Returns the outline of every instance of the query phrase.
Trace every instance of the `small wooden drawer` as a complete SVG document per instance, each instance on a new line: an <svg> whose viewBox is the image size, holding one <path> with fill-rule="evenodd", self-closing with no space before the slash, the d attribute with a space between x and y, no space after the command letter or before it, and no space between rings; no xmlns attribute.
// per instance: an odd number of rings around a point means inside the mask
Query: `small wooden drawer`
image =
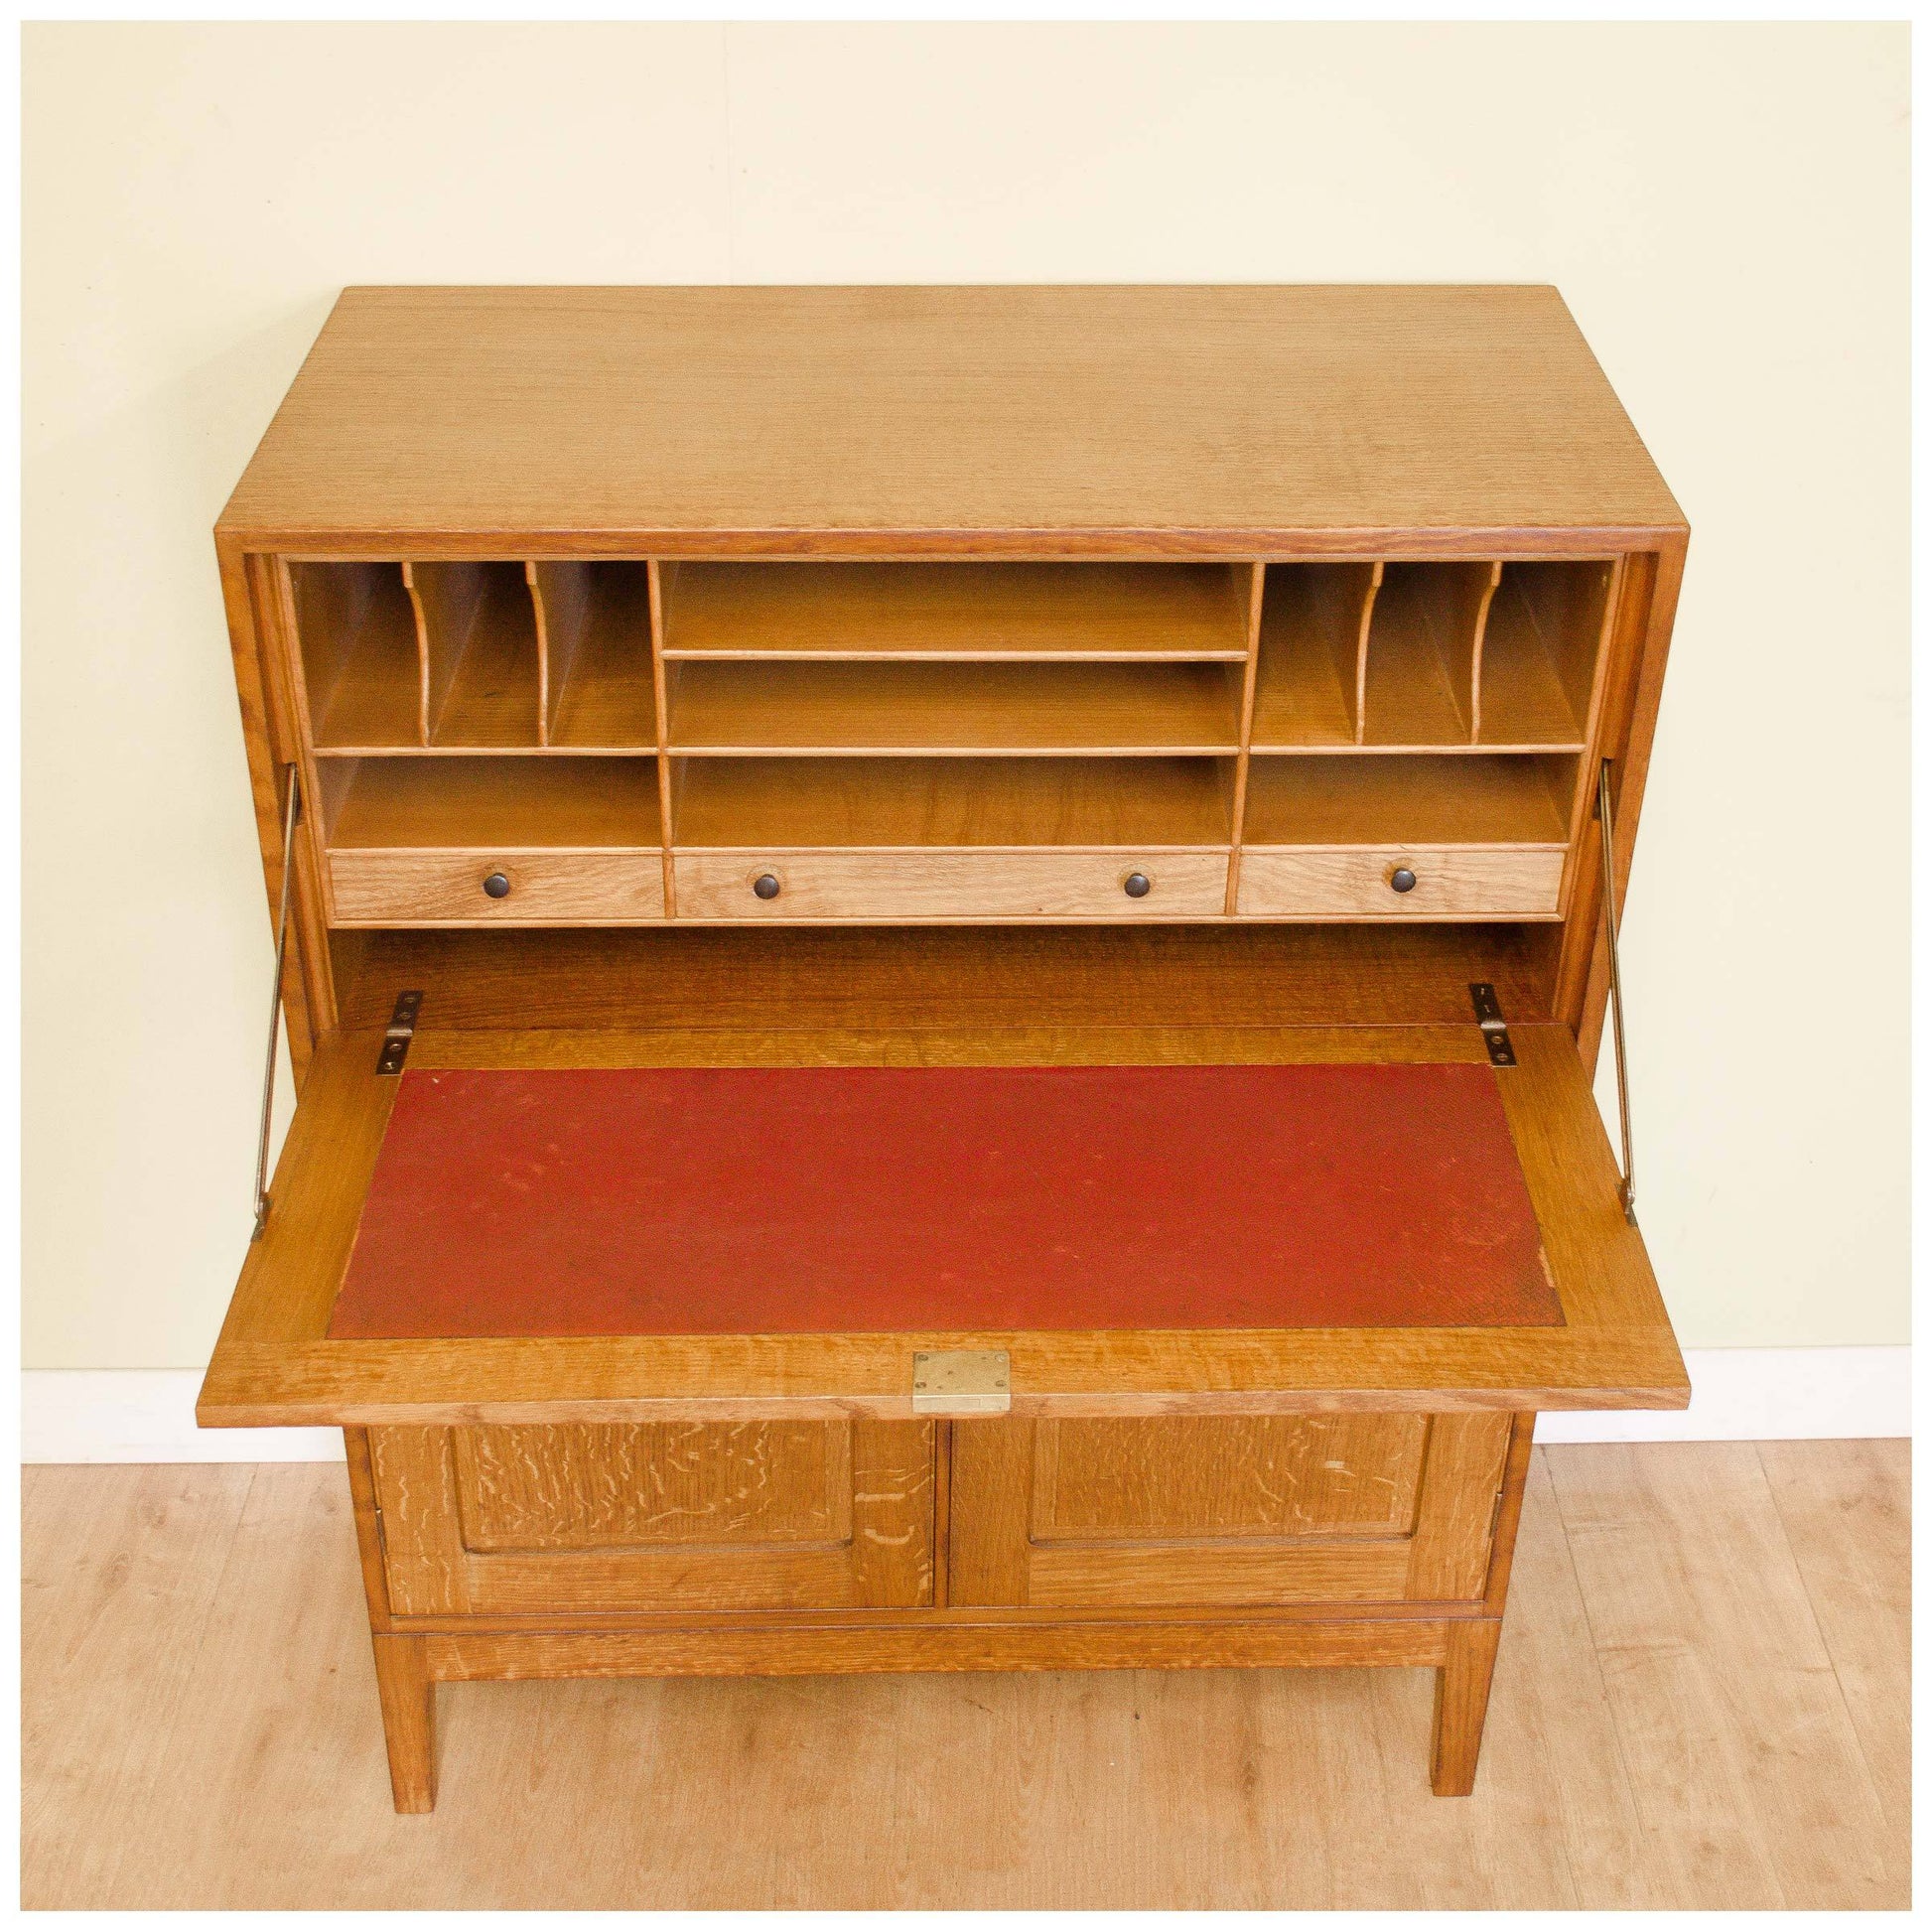
<svg viewBox="0 0 1932 1932"><path fill-rule="evenodd" d="M1217 853L972 852L922 851L812 853L765 857L736 853L680 853L674 862L679 916L712 919L858 919L1151 918L1213 915L1223 910L1228 861Z"/></svg>
<svg viewBox="0 0 1932 1932"><path fill-rule="evenodd" d="M1553 917L1558 910L1565 854L1560 850L1524 851L1348 849L1280 851L1250 850L1243 853L1237 902L1240 913L1338 918L1389 917ZM1397 874L1405 871L1415 878L1409 891L1397 891Z"/></svg>
<svg viewBox="0 0 1932 1932"><path fill-rule="evenodd" d="M421 924L527 922L610 922L659 918L664 914L662 856L656 851L501 854L484 851L407 851L370 849L332 852L329 863L336 920L345 923Z"/></svg>

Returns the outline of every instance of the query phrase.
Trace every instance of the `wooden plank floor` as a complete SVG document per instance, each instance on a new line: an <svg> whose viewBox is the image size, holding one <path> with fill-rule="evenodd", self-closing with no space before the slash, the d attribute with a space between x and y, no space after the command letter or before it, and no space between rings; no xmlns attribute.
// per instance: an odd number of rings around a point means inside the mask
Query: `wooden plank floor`
<svg viewBox="0 0 1932 1932"><path fill-rule="evenodd" d="M23 1903L29 1907L1905 1907L1908 1896L1908 1444L1880 1443L1549 1448L1535 1454L1482 1767L1472 1799L1433 1800L1425 1779L1432 1685L1425 1672L1226 1672L473 1685L442 1690L442 1799L432 1817L391 1813L344 1471L333 1465L29 1468L25 1488Z"/></svg>

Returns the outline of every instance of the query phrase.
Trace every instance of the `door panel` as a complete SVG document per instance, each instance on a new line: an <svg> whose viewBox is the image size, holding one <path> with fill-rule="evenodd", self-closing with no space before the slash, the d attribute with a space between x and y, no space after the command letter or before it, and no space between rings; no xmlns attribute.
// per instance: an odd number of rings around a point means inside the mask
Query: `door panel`
<svg viewBox="0 0 1932 1932"><path fill-rule="evenodd" d="M468 1614L559 1609L766 1608L921 1605L932 1597L934 1429L931 1423L851 1422L371 1429L370 1446L392 1607L401 1614Z"/></svg>
<svg viewBox="0 0 1932 1932"><path fill-rule="evenodd" d="M1512 1418L1489 1412L1432 1416L1416 1414L1090 1421L961 1420L953 1424L950 1587L952 1602L1041 1606L1227 1605L1334 1601L1473 1600L1483 1593L1495 1500L1502 1484Z"/></svg>
<svg viewBox="0 0 1932 1932"><path fill-rule="evenodd" d="M474 1553L730 1543L846 1543L852 1539L852 1431L817 1423L715 1426L668 1423L610 1427L499 1427L452 1431L464 1543Z"/></svg>

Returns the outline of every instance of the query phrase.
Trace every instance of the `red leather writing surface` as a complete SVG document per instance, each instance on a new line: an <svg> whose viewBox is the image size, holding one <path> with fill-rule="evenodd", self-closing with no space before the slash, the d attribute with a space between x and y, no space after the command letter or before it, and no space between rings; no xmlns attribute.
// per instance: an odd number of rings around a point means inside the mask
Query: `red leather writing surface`
<svg viewBox="0 0 1932 1932"><path fill-rule="evenodd" d="M340 1338L767 1332L1548 1324L1562 1320L1491 1068L1466 1065L406 1071L329 1331Z"/></svg>

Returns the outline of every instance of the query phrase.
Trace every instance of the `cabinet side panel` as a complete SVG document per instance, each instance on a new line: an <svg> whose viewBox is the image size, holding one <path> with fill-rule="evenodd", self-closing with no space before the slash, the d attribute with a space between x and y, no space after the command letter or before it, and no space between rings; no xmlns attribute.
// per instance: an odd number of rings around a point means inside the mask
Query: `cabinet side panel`
<svg viewBox="0 0 1932 1932"><path fill-rule="evenodd" d="M297 738L279 696L280 683L266 660L276 645L263 573L233 542L217 538L216 549L272 933L281 888L284 766L297 759ZM335 1023L326 943L317 944L308 929L305 884L299 867L291 903L291 940L281 988L291 1060L300 1081L319 1035Z"/></svg>
<svg viewBox="0 0 1932 1932"><path fill-rule="evenodd" d="M367 1433L391 1607L396 1614L462 1614L471 1609L467 1559L462 1543L451 1430L400 1425L370 1428Z"/></svg>

